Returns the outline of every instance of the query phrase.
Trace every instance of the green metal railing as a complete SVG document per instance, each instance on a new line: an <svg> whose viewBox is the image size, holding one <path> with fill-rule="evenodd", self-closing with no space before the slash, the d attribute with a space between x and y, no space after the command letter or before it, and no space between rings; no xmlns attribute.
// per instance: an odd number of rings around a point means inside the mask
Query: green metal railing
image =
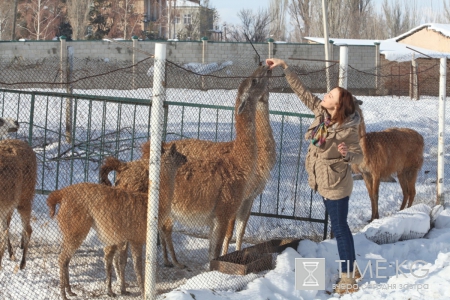
<svg viewBox="0 0 450 300"><path fill-rule="evenodd" d="M140 145L149 139L151 101L144 99L32 91L23 91L0 89L1 97L1 116L15 116L21 125L26 124L15 134L16 138L27 140L37 153L39 161L39 173L36 194L48 194L52 191L74 183L86 181L98 182L98 170L104 158L111 155L126 161L135 160L140 152ZM303 140L304 132L314 115L277 111L270 111L270 118L278 132L274 134L277 146L277 163L272 172L272 178L266 187L270 186L270 192L265 192L260 195L253 207L252 216L277 218L328 224L324 214L314 216L314 206L317 201L307 186L303 168L307 145ZM215 119L206 125L209 132L207 138L213 141L233 140L234 136L234 107L225 106L165 101L165 116L164 139L169 140L188 138L204 138L205 115ZM72 99L73 106L71 139L70 143L66 143L67 135L64 127L65 119L65 99ZM220 115L225 113L229 118L225 123ZM324 238L327 234L325 225ZM288 134L294 132L292 137Z"/></svg>

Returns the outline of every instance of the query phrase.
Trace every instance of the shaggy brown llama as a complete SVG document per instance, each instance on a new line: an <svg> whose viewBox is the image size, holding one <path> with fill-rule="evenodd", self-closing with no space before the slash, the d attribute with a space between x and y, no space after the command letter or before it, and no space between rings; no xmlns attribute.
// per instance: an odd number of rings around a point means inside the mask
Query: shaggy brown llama
<svg viewBox="0 0 450 300"><path fill-rule="evenodd" d="M51 218L55 215L56 204L61 204L57 215L58 223L63 236L62 249L59 257L61 297L67 300L66 289L69 295L74 296L69 281L69 271L68 266L73 255L85 239L91 228L95 229L101 241L108 246L110 251L105 251L105 268L107 276L106 282L108 295L114 296L111 286L112 261L116 250L114 246L120 246L129 241L136 275L140 290L144 295L144 282L142 266L142 254L143 246L146 242L148 194L132 192L119 188L106 186L102 184L86 183L78 183L50 193L47 200ZM175 145L171 150L163 154L161 158L160 187L160 204L158 214L158 228L163 240L165 235L164 224L170 213L170 204L173 194L175 175L178 167L186 162L186 157L176 152ZM126 295L125 284L121 285L121 293ZM124 276L124 272L120 272L118 276ZM124 278L120 278L120 282L124 284Z"/></svg>
<svg viewBox="0 0 450 300"><path fill-rule="evenodd" d="M255 123L256 127L257 157L257 164L255 172L249 179L249 186L246 191L244 201L242 202L236 215L236 221L230 223L227 230L222 249L222 255L226 254L232 237L235 224L236 223L236 250L241 250L243 238L248 220L250 216L252 205L255 198L263 192L266 184L270 177L270 173L276 162L276 145L270 123L269 106L269 92L268 90L259 98L256 110ZM176 143L178 150L189 158L187 159L207 159L219 154L224 156L230 154L235 141L225 142L213 142L204 140L192 139L186 139L165 143L164 148ZM149 141L142 145L142 159L148 159L150 143Z"/></svg>
<svg viewBox="0 0 450 300"><path fill-rule="evenodd" d="M9 228L14 209L17 209L21 219L23 229L21 239L22 257L20 265L20 270L26 267L26 257L32 230L30 223L32 203L35 193L35 188L37 173L37 164L36 155L31 147L26 142L18 140L2 140L0 143L0 196L0 219L1 223L0 234L0 268L2 257L7 246L9 254L11 260L15 260L14 252L11 245L9 237ZM18 127L18 123L16 122L17 127L14 129L10 128L9 132L17 131ZM4 127L4 122L1 127Z"/></svg>
<svg viewBox="0 0 450 300"><path fill-rule="evenodd" d="M352 168L355 173L361 173L368 191L371 202L372 212L371 221L379 218L378 205L380 179L387 178L396 172L403 194L403 200L400 209L401 210L412 205L416 194L415 185L418 173L422 166L423 162L424 140L422 136L417 131L407 128L389 128L382 131L367 133L362 112L359 106L362 102L357 102L356 107L361 116L361 123L359 127L360 144L364 155L364 159L362 163L358 165L352 165Z"/></svg>
<svg viewBox="0 0 450 300"><path fill-rule="evenodd" d="M258 146L256 142L256 108L259 100L268 93L268 76L271 72L266 66L262 66L240 84L235 106L236 126L236 141L224 143L218 149L204 150L219 144L210 141L186 140L176 144L179 151L188 157L188 163L179 169L176 176L174 198L172 205L172 216L183 224L190 226L210 226L210 239L209 256L210 260L218 257L221 251L228 228L234 226L235 218L245 198L247 189L256 171L257 165ZM200 151L211 153L207 157L196 158L196 153ZM117 176L119 183L127 179L119 172ZM173 221L169 226L172 231ZM201 147L195 147L201 143ZM144 187L145 182L141 182Z"/></svg>

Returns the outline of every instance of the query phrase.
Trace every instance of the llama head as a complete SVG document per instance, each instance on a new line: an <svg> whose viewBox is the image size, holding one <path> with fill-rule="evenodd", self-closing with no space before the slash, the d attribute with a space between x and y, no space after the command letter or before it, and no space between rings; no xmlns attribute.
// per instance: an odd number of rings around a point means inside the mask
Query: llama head
<svg viewBox="0 0 450 300"><path fill-rule="evenodd" d="M177 151L175 143L174 145L173 143L168 151L163 148L162 149L162 162L163 162L170 165L175 168L177 168L183 165L187 162L187 157L179 152Z"/></svg>
<svg viewBox="0 0 450 300"><path fill-rule="evenodd" d="M8 134L9 133L13 132L17 132L20 126L19 125L18 121L12 118L6 117L8 118L4 118L0 117L0 137L2 138L6 138Z"/></svg>
<svg viewBox="0 0 450 300"><path fill-rule="evenodd" d="M268 92L268 75L271 75L271 71L268 66L260 66L254 71L252 75L245 79L240 85L238 89L238 95L236 103L237 111L237 115L241 114L244 110L252 105L256 105L256 104L264 94Z"/></svg>

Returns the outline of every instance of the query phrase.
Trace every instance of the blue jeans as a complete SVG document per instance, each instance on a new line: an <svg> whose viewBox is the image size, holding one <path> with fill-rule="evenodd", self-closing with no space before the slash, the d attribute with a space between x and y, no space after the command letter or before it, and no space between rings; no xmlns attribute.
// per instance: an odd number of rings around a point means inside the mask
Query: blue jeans
<svg viewBox="0 0 450 300"><path fill-rule="evenodd" d="M338 200L330 200L323 197L323 201L328 212L331 222L331 227L337 242L338 251L340 259L345 261L341 262L342 272L353 272L353 264L356 259L353 236L349 228L347 221L348 212L349 196ZM347 269L347 260L349 263L349 269Z"/></svg>

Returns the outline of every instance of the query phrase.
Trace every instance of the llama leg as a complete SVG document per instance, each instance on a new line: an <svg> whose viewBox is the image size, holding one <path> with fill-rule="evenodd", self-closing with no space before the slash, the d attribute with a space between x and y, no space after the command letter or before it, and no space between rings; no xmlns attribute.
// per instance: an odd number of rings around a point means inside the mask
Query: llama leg
<svg viewBox="0 0 450 300"><path fill-rule="evenodd" d="M6 246L8 239L9 234L8 229L6 226L6 220L1 220L2 225L0 231L0 271L1 269L1 262Z"/></svg>
<svg viewBox="0 0 450 300"><path fill-rule="evenodd" d="M63 300L67 300L66 291L67 287L67 293L71 296L76 296L75 292L72 292L69 280L69 265L71 258L75 252L81 244L75 241L76 245L73 245L68 242L63 242L62 249L61 253L59 257L60 277L60 286L61 296Z"/></svg>
<svg viewBox="0 0 450 300"><path fill-rule="evenodd" d="M61 206L58 215L58 222L63 237L62 248L58 261L60 269L60 279L61 297L65 300L67 299L65 291L67 288L67 293L71 296L76 296L76 294L72 292L69 280L69 264L71 259L75 252L86 238L93 223L93 220L86 216L75 216L72 214L68 214L64 206Z"/></svg>
<svg viewBox="0 0 450 300"><path fill-rule="evenodd" d="M21 239L21 247L23 250L22 259L20 265L20 269L24 269L26 265L26 257L28 249L30 238L32 233L32 229L30 224L31 214L31 202L28 202L29 205L25 206L19 206L17 209L21 217L22 225L23 229Z"/></svg>
<svg viewBox="0 0 450 300"><path fill-rule="evenodd" d="M9 234L7 239L8 255L9 253L10 260L15 261L16 257L15 259L14 251L13 251L10 239L10 238ZM12 212L8 215L7 220L7 228L9 228L12 217L13 212Z"/></svg>
<svg viewBox="0 0 450 300"><path fill-rule="evenodd" d="M242 248L243 237L245 233L245 230L251 213L251 209L254 201L253 197L249 199L247 199L243 202L237 215L236 222L236 250L241 250Z"/></svg>
<svg viewBox="0 0 450 300"><path fill-rule="evenodd" d="M404 172L398 172L397 176L398 176L399 181L402 191L403 196L403 200L401 205L400 210L402 210L407 207L405 206L407 205L410 193L409 189L408 188L408 181L406 172L402 171Z"/></svg>
<svg viewBox="0 0 450 300"><path fill-rule="evenodd" d="M112 290L111 284L112 270L112 264L115 253L117 249L117 245L113 245L111 246L106 246L104 249L105 270L106 272L106 284L107 292L108 296L115 297L116 295Z"/></svg>
<svg viewBox="0 0 450 300"><path fill-rule="evenodd" d="M127 261L128 249L128 242L124 242L126 243L118 244L116 252L114 258L114 265L118 279L120 282L120 286L121 294L124 295L129 295L130 293L126 291L125 276L125 270Z"/></svg>
<svg viewBox="0 0 450 300"><path fill-rule="evenodd" d="M182 269L186 267L186 266L178 262L175 252L173 244L172 235L173 223L171 219L167 219L161 231L162 231L161 240L165 242L162 242L164 259L166 265L166 262L170 264L168 261L167 256L167 250L169 251L172 258L172 261L174 265L178 268ZM163 250L166 249L165 251Z"/></svg>
<svg viewBox="0 0 450 300"><path fill-rule="evenodd" d="M419 169L410 170L410 171L407 178L408 183L409 199L408 206L406 207L411 207L412 204L414 200L416 193L415 185L416 183L419 170Z"/></svg>
<svg viewBox="0 0 450 300"><path fill-rule="evenodd" d="M378 202L379 198L379 194L380 178L377 176L373 176L372 181L372 198L373 196L372 205L373 212L372 210L372 220L375 219L379 219Z"/></svg>
<svg viewBox="0 0 450 300"><path fill-rule="evenodd" d="M220 216L215 218L214 217L213 223L210 230L210 240L209 255L209 259L210 261L218 257L219 257L223 243L227 228L228 222L227 218L224 216Z"/></svg>
<svg viewBox="0 0 450 300"><path fill-rule="evenodd" d="M229 244L232 238L234 230L236 219L236 218L232 219L231 219L228 224L227 229L222 247L221 255L223 255L227 254L229 246Z"/></svg>
<svg viewBox="0 0 450 300"><path fill-rule="evenodd" d="M362 174L368 192L371 203L372 215L370 221L373 221L378 213L378 205L375 201L373 187L373 179L371 174L366 172Z"/></svg>
<svg viewBox="0 0 450 300"><path fill-rule="evenodd" d="M131 251L133 259L134 268L137 280L138 285L141 291L141 295L143 296L145 295L144 286L144 281L142 263L142 249L143 245L135 243L130 242Z"/></svg>

